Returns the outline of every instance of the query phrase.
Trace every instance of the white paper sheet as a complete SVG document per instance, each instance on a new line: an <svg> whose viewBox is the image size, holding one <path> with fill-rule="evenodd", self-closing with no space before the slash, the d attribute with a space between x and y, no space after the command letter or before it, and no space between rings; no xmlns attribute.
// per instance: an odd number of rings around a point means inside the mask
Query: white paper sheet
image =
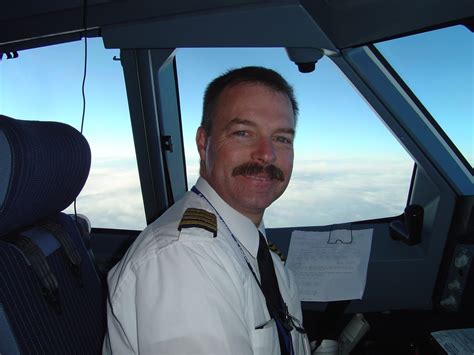
<svg viewBox="0 0 474 355"><path fill-rule="evenodd" d="M294 273L297 285L302 301L314 301L323 302L340 300L361 299L365 290L367 272L372 240L373 229L355 230L341 229L323 232L294 231L291 238L286 265Z"/></svg>
<svg viewBox="0 0 474 355"><path fill-rule="evenodd" d="M431 333L432 336L449 355L470 355L474 354L474 328L468 328L466 329L458 329L439 331Z"/></svg>

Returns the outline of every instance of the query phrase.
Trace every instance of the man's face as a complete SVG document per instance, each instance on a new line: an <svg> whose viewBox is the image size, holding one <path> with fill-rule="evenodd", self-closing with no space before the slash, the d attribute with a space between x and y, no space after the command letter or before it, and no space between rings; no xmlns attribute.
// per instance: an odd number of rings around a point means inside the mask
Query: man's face
<svg viewBox="0 0 474 355"><path fill-rule="evenodd" d="M242 83L224 89L218 98L212 118L212 127L209 137L202 127L198 129L196 140L200 157L204 164L201 168L201 174L223 199L232 207L252 220L256 224L260 223L264 210L283 193L287 186L291 175L293 164L294 116L290 99L284 94L258 83Z"/></svg>

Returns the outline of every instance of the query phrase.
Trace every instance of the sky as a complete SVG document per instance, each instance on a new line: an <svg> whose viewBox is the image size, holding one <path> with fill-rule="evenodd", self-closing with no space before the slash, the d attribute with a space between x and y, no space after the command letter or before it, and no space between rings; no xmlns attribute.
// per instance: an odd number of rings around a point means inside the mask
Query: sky
<svg viewBox="0 0 474 355"><path fill-rule="evenodd" d="M398 215L406 204L414 162L330 59L324 58L318 62L314 73L300 74L282 48L259 48L195 49L177 50L177 62L181 109L189 187L198 177L198 157L194 142L195 132L200 122L204 89L211 80L229 69L247 65L261 65L277 70L293 85L300 108L295 144L295 165L291 182L286 193L268 209L264 216L266 227L322 225ZM105 50L100 39L88 40L86 91L86 111L84 133L91 146L93 158L90 176L78 200L78 211L87 215L95 227L143 229L145 220L134 151L127 100L120 62L111 58L120 56L118 50ZM474 35L466 31L456 28L392 41L377 46L425 105L469 161L474 165L473 78ZM81 91L84 60L84 41L19 52L20 58L0 61L0 113L22 119L63 121L79 129L82 112L82 96Z"/></svg>
<svg viewBox="0 0 474 355"><path fill-rule="evenodd" d="M415 94L421 101L474 168L474 34L462 26L454 26L454 27L411 36L396 40L378 44L377 47ZM409 55L413 52L417 55Z"/></svg>

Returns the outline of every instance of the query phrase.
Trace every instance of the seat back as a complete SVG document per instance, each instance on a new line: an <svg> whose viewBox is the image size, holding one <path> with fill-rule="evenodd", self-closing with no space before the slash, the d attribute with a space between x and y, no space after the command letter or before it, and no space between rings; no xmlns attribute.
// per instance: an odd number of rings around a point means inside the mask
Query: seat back
<svg viewBox="0 0 474 355"><path fill-rule="evenodd" d="M32 353L59 354L89 354L100 353L105 327L104 295L100 281L74 218L61 212L73 202L85 184L90 168L91 156L88 143L78 131L68 125L56 122L23 121L0 115L0 354Z"/></svg>

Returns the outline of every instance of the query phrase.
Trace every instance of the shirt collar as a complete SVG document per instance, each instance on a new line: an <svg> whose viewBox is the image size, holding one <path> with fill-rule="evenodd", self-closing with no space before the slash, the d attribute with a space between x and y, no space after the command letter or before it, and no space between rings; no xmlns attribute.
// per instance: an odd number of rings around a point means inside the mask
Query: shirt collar
<svg viewBox="0 0 474 355"><path fill-rule="evenodd" d="M195 185L196 187L205 197L223 220L230 230L232 234L236 237L243 247L256 259L257 255L259 242L259 230L265 237L265 229L263 220L257 228L251 220L237 211L225 202L209 184L204 178L200 177Z"/></svg>

